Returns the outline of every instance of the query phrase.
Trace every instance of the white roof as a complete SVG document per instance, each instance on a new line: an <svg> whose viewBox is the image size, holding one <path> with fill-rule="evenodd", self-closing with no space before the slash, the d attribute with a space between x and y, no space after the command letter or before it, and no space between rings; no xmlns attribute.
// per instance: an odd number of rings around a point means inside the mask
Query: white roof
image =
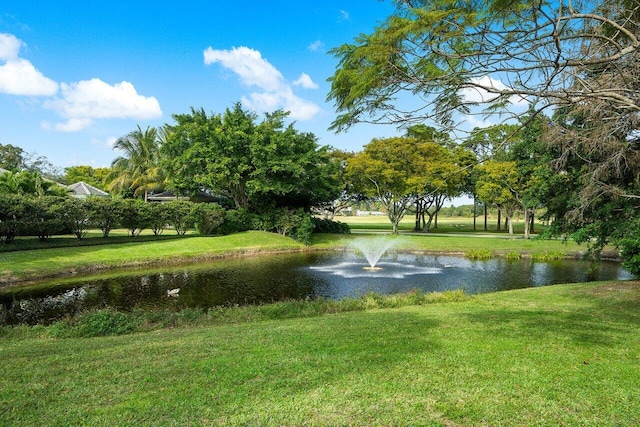
<svg viewBox="0 0 640 427"><path fill-rule="evenodd" d="M74 197L86 197L93 196L104 197L108 197L109 195L108 193L102 190L81 181L67 186L70 191Z"/></svg>

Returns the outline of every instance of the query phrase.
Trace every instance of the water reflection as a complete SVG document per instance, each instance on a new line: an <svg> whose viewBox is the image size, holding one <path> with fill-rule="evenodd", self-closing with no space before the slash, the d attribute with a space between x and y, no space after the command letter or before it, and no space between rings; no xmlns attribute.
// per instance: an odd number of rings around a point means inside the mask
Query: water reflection
<svg viewBox="0 0 640 427"><path fill-rule="evenodd" d="M566 261L550 263L534 262L528 259L512 262L501 259L477 261L451 256L437 256L397 253L387 254L377 265L383 268L379 271L368 271L361 269L368 263L355 253L306 253L220 260L205 265L176 267L159 271L136 271L118 275L50 281L27 287L0 289L0 322L9 324L46 322L87 309L110 307L123 310L160 308L174 310L189 307L207 308L221 305L254 304L289 299L324 297L334 299L358 296L372 291L383 294L405 292L418 288L426 292L462 289L471 294L563 283L632 278L618 263L602 263L599 269L590 272L589 265L578 261ZM167 297L167 290L181 288L178 297Z"/></svg>

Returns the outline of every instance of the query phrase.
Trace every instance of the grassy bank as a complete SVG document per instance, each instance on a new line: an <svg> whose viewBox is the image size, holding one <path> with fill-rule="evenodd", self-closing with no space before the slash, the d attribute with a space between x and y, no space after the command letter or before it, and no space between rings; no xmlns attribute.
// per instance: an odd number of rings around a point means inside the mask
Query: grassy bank
<svg viewBox="0 0 640 427"><path fill-rule="evenodd" d="M3 361L0 379L0 416L4 425L414 425L470 426L477 425L637 425L640 421L640 369L640 283L634 282L544 287L476 296L461 302L379 309L373 304L369 310L304 318L255 321L214 326L188 327L113 337L52 339L41 330L31 328L25 336L0 339L0 357Z"/></svg>
<svg viewBox="0 0 640 427"><path fill-rule="evenodd" d="M311 247L307 247L289 238L271 233L253 231L224 236L193 236L112 243L99 237L90 245L88 241L82 246L55 247L44 249L0 252L0 284L63 274L85 273L112 268L164 265L210 259L218 257L268 252L310 250L328 250L348 247L354 239L371 238L376 236L348 235L314 235ZM393 250L462 254L474 251L485 251L498 256L515 252L526 255L552 253L575 256L585 249L572 242L564 242L559 240L515 239L498 235L485 237L469 234L436 235L422 234L414 235L387 236L397 241Z"/></svg>
<svg viewBox="0 0 640 427"><path fill-rule="evenodd" d="M129 267L167 264L228 256L266 252L291 251L304 249L303 245L289 238L277 234L251 231L227 236L210 237L190 236L178 238L165 238L150 240L120 242L112 244L99 237L93 245L86 242L81 246L56 247L45 249L0 252L0 283L23 279L43 277L59 274L69 274L95 271L108 268Z"/></svg>
<svg viewBox="0 0 640 427"><path fill-rule="evenodd" d="M0 252L0 284L65 274L87 273L112 268L165 265L211 259L218 257L282 251L317 250L330 250L348 247L354 239L373 238L377 236L314 234L312 245L307 247L289 238L271 233L251 231L225 236L199 236L195 235L177 238L148 239L140 241L131 240L114 242L97 237L90 238L80 246L73 245L43 249ZM577 256L586 249L570 241L511 238L503 235L492 235L484 236L463 233L446 235L422 234L407 234L387 237L396 240L393 250L417 251L421 252L463 254L470 252L488 252L498 257L512 252L528 256L550 253L572 256Z"/></svg>

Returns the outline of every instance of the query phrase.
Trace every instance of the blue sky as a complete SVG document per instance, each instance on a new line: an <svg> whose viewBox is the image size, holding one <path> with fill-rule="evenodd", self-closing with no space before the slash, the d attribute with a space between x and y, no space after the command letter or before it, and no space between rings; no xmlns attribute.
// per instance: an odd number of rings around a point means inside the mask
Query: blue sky
<svg viewBox="0 0 640 427"><path fill-rule="evenodd" d="M290 110L298 130L316 133L320 144L357 151L374 137L391 136L397 132L393 128L360 124L346 133L337 135L327 130L335 115L333 105L325 101L330 85L325 81L335 71L336 61L327 51L351 40L360 33L368 33L394 10L391 3L372 0L315 1L295 0L230 2L226 1L54 1L23 0L7 2L0 7L0 144L13 144L28 152L46 156L53 164L61 168L74 165L108 166L118 154L110 147L115 140L140 126L159 126L172 122L171 114L189 112L191 106L220 114L238 100L257 113L279 109Z"/></svg>

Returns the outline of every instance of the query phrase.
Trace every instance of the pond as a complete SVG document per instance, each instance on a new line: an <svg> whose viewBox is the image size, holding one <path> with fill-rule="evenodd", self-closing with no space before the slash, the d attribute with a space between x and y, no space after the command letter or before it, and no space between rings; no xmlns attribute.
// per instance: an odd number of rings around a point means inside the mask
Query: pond
<svg viewBox="0 0 640 427"><path fill-rule="evenodd" d="M341 252L327 253L299 253L226 259L153 271L131 271L87 278L79 277L51 280L26 286L0 288L0 323L10 324L23 323L46 323L88 309L109 307L126 311L136 308L177 310L188 307L209 307L242 304L257 304L288 299L357 297L370 292L384 294L401 293L416 289L428 292L462 289L469 294L474 294L554 284L632 278L617 262L602 262L597 270L590 271L590 265L577 260L565 260L557 262L535 262L529 259L514 262L501 259L478 261L452 256L393 253L386 254L375 266L383 268L377 271L363 270L367 263L362 256L353 251Z"/></svg>

